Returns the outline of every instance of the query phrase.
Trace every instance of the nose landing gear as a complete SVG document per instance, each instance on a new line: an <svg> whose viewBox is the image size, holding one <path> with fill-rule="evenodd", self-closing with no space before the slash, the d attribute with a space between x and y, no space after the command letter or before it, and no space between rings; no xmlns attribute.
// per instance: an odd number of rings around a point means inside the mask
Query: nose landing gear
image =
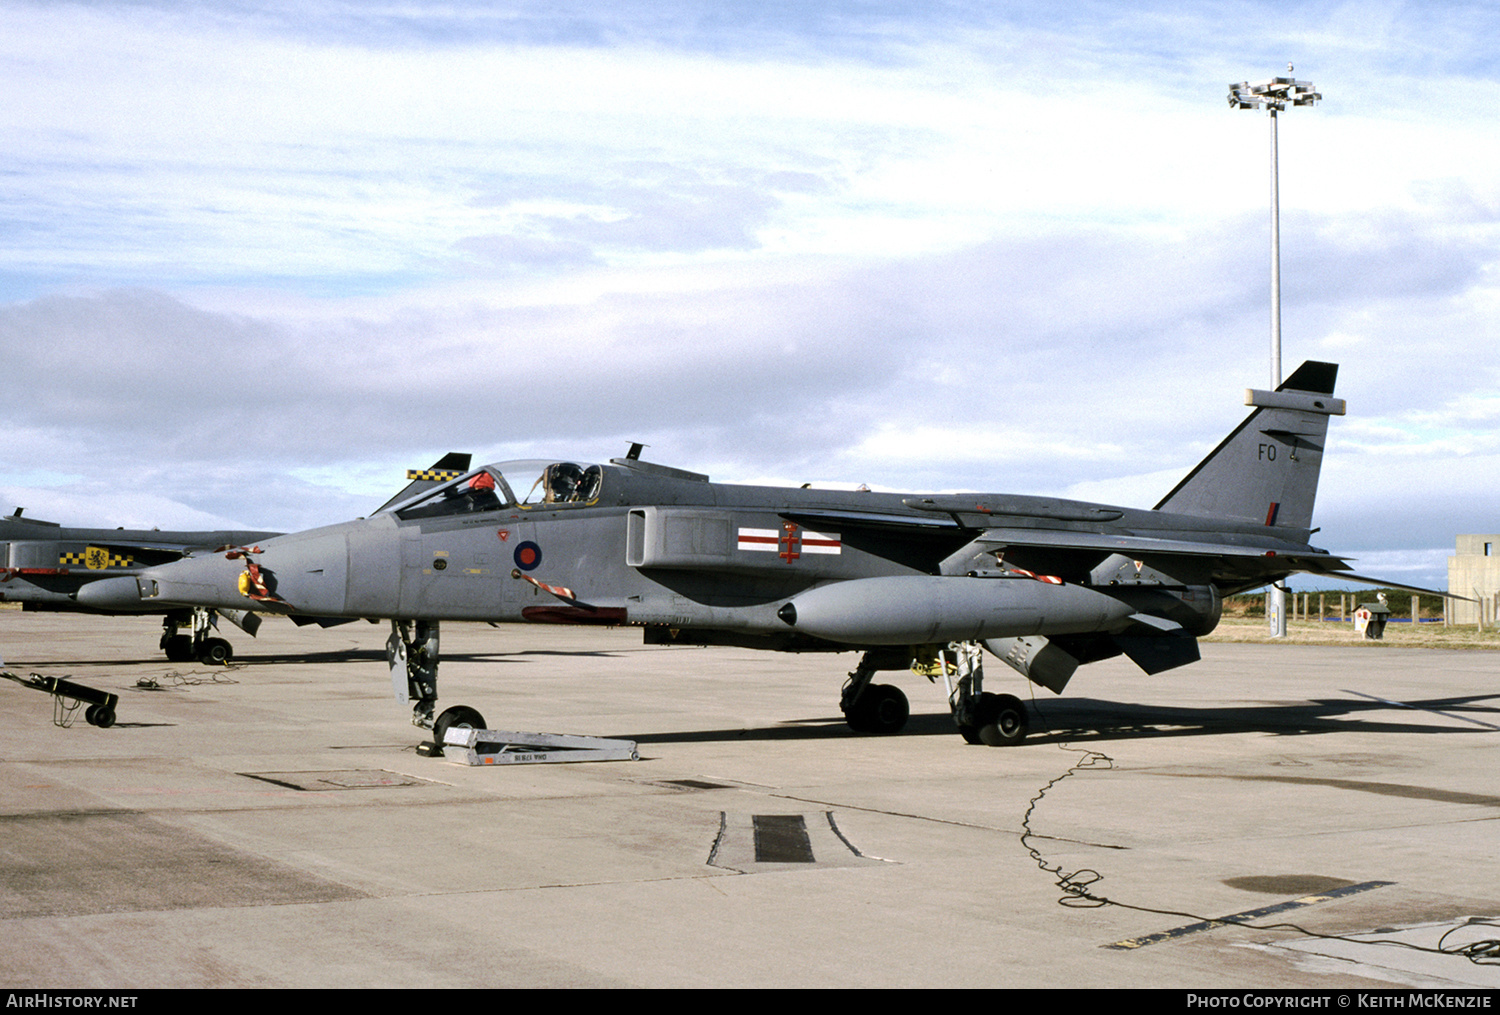
<svg viewBox="0 0 1500 1015"><path fill-rule="evenodd" d="M435 621L411 621L391 620L392 632L388 639L386 649L393 689L397 702L413 701L412 724L420 728L431 730L434 724L439 656L439 624Z"/></svg>
<svg viewBox="0 0 1500 1015"><path fill-rule="evenodd" d="M451 728L485 730L485 721L481 713L469 706L452 706L434 717L438 695L437 684L440 655L440 630L438 621L411 621L391 620L392 631L387 642L387 656L395 697L398 702L413 702L412 725L432 732L432 740L418 745L418 754L442 758L445 733Z"/></svg>

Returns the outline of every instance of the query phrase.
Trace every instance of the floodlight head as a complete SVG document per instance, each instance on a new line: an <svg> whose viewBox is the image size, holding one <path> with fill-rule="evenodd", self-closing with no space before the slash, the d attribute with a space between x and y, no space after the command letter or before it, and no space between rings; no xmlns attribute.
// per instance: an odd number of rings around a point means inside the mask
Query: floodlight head
<svg viewBox="0 0 1500 1015"><path fill-rule="evenodd" d="M1282 111L1288 106L1312 106L1323 97L1314 90L1311 82L1298 80L1288 77L1277 77L1265 81L1253 83L1243 82L1230 84L1228 101L1231 108L1267 108L1274 112Z"/></svg>

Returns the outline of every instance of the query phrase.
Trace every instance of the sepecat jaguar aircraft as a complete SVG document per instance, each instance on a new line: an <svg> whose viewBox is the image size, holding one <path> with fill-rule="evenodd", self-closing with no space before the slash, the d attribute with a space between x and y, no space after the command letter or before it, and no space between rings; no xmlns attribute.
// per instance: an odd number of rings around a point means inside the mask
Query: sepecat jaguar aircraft
<svg viewBox="0 0 1500 1015"><path fill-rule="evenodd" d="M106 608L131 603L181 604L269 613L390 620L388 655L400 699L415 701L413 721L441 738L449 725L483 726L482 716L464 705L435 713L441 621L640 626L648 644L727 645L793 652L862 652L840 698L849 726L863 733L894 733L908 720L908 700L897 687L873 682L875 672L911 667L944 680L958 730L970 743L1015 744L1027 734L1028 709L1017 697L984 692L979 645L1040 686L1060 694L1078 666L1123 654L1150 674L1198 660L1197 638L1216 627L1223 597L1307 571L1358 580L1343 559L1308 544L1329 416L1346 411L1333 394L1337 365L1307 361L1274 391L1247 390L1248 417L1150 511L1043 497L981 493L913 495L715 484L705 476L640 460L640 445L604 464L561 461L508 462L484 467L366 518L190 558L81 588L78 601Z"/></svg>

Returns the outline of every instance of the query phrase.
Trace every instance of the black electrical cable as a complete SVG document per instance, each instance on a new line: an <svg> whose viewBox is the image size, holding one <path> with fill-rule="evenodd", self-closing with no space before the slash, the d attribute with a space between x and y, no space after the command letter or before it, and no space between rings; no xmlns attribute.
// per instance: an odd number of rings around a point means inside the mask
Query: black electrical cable
<svg viewBox="0 0 1500 1015"><path fill-rule="evenodd" d="M1028 840L1035 835L1031 822L1039 803L1054 786L1082 771L1114 769L1114 759L1100 752L1071 746L1063 741L1056 745L1062 750L1083 755L1068 770L1051 780L1031 797L1021 821L1020 843L1042 871L1052 875L1063 894L1057 903L1068 908L1094 908L1113 906L1134 911L1181 917L1198 922L1258 930L1288 930L1313 938L1360 944L1388 945L1431 954L1460 955L1478 965L1500 965L1500 939L1489 938L1450 947L1446 943L1450 935L1471 926L1500 927L1500 921L1487 917L1472 917L1463 924L1444 933L1435 948L1389 939L1362 939L1316 932L1294 923L1259 924L1246 921L1206 917L1186 911L1151 907L1122 902L1096 893L1090 888L1103 880L1103 874L1089 867L1066 873L1058 864L1049 863ZM1053 732L1032 694L1031 705L1047 733Z"/></svg>

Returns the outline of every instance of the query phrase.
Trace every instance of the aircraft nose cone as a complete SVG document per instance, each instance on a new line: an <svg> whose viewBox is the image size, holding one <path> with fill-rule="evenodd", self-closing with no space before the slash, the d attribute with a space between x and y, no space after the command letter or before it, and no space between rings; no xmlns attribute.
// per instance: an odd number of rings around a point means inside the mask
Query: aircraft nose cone
<svg viewBox="0 0 1500 1015"><path fill-rule="evenodd" d="M120 576L91 582L82 586L75 594L75 600L82 605L97 609L127 609L138 608L142 605L136 578L132 576Z"/></svg>
<svg viewBox="0 0 1500 1015"><path fill-rule="evenodd" d="M214 553L199 557L191 556L152 568L142 573L139 581L142 600L152 604L158 603L218 607L245 608L249 603L237 590L236 580L243 569L242 562L227 560L224 554Z"/></svg>

